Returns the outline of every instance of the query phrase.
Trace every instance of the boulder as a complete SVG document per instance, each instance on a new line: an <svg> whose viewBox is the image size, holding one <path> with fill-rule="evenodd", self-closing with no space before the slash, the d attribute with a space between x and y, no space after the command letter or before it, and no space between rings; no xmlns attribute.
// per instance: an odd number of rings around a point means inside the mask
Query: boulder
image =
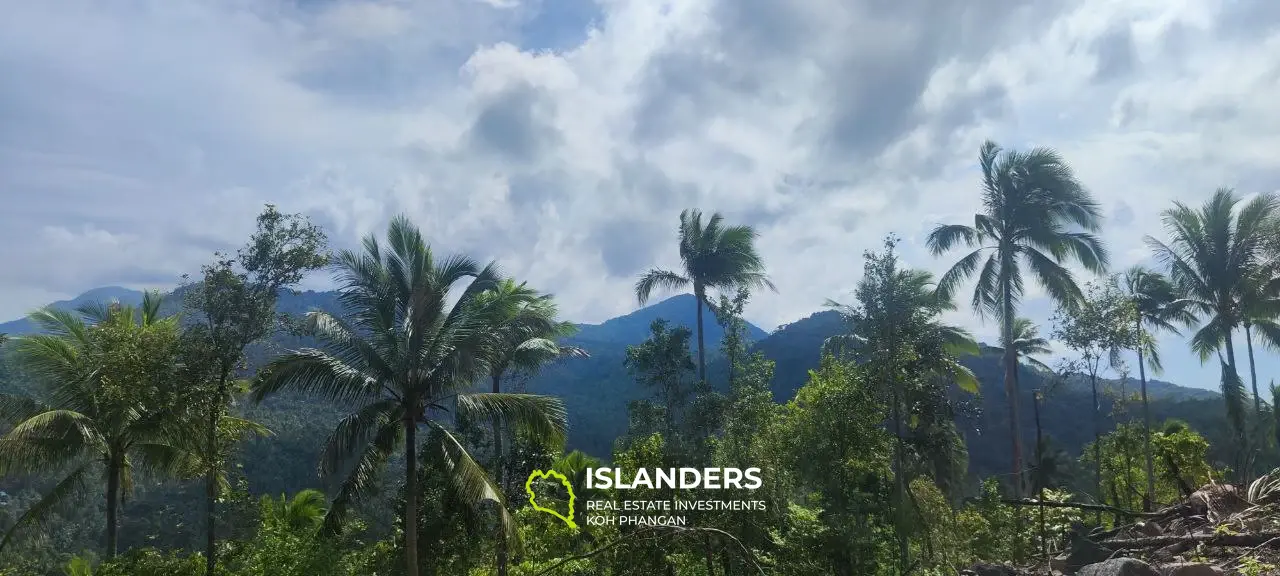
<svg viewBox="0 0 1280 576"><path fill-rule="evenodd" d="M1071 575L1085 566L1105 561L1110 558L1114 551L1086 537L1079 537L1074 539L1067 551L1050 560L1050 568Z"/></svg>
<svg viewBox="0 0 1280 576"><path fill-rule="evenodd" d="M1087 565L1076 572L1076 576L1161 576L1154 568L1142 561L1131 558L1116 558L1104 562Z"/></svg>
<svg viewBox="0 0 1280 576"><path fill-rule="evenodd" d="M1177 564L1172 564L1161 567L1160 572L1161 576L1223 576L1223 571L1217 567L1209 564L1201 563L1181 563Z"/></svg>

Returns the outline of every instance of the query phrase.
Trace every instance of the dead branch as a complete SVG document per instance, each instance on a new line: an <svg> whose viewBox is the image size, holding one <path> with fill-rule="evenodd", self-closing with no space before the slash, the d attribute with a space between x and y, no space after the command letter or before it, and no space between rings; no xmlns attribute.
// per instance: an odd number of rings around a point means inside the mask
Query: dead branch
<svg viewBox="0 0 1280 576"><path fill-rule="evenodd" d="M1165 512L1141 512L1122 509L1107 505L1065 502L1042 501L1031 499L1022 500L1000 500L1003 505L1019 506L1057 508L1067 508L1105 512L1135 518L1156 518L1164 516Z"/></svg>
<svg viewBox="0 0 1280 576"><path fill-rule="evenodd" d="M1100 543L1109 548L1128 548L1133 549L1162 547L1177 544L1203 544L1211 546L1248 547L1265 545L1270 540L1280 539L1280 533L1265 533L1231 534L1198 534L1179 536L1161 536L1126 539L1113 539Z"/></svg>

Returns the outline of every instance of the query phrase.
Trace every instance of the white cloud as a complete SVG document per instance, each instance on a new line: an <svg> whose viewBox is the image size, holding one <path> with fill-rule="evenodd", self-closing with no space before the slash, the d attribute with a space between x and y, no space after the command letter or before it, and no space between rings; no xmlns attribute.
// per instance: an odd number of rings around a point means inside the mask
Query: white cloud
<svg viewBox="0 0 1280 576"><path fill-rule="evenodd" d="M101 284L163 285L243 240L263 202L306 212L325 224L336 243L347 247L400 211L412 216L440 248L500 259L509 271L558 294L571 318L594 322L633 308L633 277L647 267L676 265L673 234L678 211L694 206L755 225L780 293L758 295L748 314L767 329L810 313L829 297L844 297L861 273L861 253L894 231L909 262L941 272L947 262L923 251L923 236L936 223L968 220L977 207L975 151L986 137L1010 146L1052 145L1067 157L1113 219L1105 234L1117 267L1144 260L1143 234L1160 235L1158 212L1175 199L1196 203L1219 185L1251 192L1279 189L1280 111L1273 98L1280 86L1280 13L1264 0L1027 2L1000 0L889 3L824 0L719 0L531 2L459 0L197 1L179 3L70 0L58 3L0 2L0 121L0 319ZM984 336L991 332L966 313L955 314Z"/></svg>

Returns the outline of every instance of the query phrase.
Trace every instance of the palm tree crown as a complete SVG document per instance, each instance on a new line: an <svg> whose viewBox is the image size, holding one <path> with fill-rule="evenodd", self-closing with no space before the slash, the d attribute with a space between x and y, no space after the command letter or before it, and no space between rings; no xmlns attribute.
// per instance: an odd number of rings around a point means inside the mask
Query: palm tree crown
<svg viewBox="0 0 1280 576"><path fill-rule="evenodd" d="M1010 347L1014 350L1016 357L1029 365L1046 372L1052 372L1052 369L1034 356L1052 353L1048 340L1040 336L1038 326L1028 318L1019 317L1014 320L1013 333L1014 337ZM991 350L1000 354L1004 353L1004 347L996 346L990 346Z"/></svg>
<svg viewBox="0 0 1280 576"><path fill-rule="evenodd" d="M705 381L705 352L702 315L703 305L711 306L707 293L709 289L732 291L738 288L757 289L763 287L776 290L766 274L763 261L755 249L756 232L749 226L725 226L721 215L715 212L704 225L701 212L697 210L683 210L680 216L679 237L679 253L683 268L681 272L653 269L644 274L638 281L634 289L641 306L647 302L655 288L680 289L691 286L696 297L699 368L699 378Z"/></svg>

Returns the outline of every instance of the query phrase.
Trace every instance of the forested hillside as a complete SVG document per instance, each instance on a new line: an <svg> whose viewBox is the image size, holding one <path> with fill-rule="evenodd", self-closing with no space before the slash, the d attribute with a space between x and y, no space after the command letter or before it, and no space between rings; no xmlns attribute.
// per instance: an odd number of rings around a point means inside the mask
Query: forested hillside
<svg viewBox="0 0 1280 576"><path fill-rule="evenodd" d="M401 215L353 251L330 252L326 232L306 217L267 206L243 249L218 255L169 295L108 288L34 311L0 345L0 576L211 576L489 575L942 576L970 567L987 573L1124 575L1107 567L1195 564L1252 576L1275 573L1280 475L1280 418L1258 385L1257 357L1280 346L1280 197L1219 191L1199 209L1176 204L1165 212L1167 241L1149 241L1165 271L1137 266L1115 273L1097 235L1102 212L1055 151L1005 152L989 142L980 153L986 184L976 225L940 224L924 240L938 258L965 249L942 276L904 266L893 234L868 251L854 298L767 333L742 317L753 294L775 289L752 228L692 209L678 215L678 269L647 269L629 294L639 304L684 292L596 326L563 320L554 297L469 256L437 254L419 227ZM1218 394L1150 379L1161 352L1153 333L1186 335L1188 349L1222 368ZM960 302L999 322L999 341L979 344L964 328L944 321ZM1041 323L1018 315L1029 281L1042 285L1057 310ZM335 292L295 292L307 274L336 272ZM1247 336L1243 354L1232 347L1237 329Z"/></svg>

